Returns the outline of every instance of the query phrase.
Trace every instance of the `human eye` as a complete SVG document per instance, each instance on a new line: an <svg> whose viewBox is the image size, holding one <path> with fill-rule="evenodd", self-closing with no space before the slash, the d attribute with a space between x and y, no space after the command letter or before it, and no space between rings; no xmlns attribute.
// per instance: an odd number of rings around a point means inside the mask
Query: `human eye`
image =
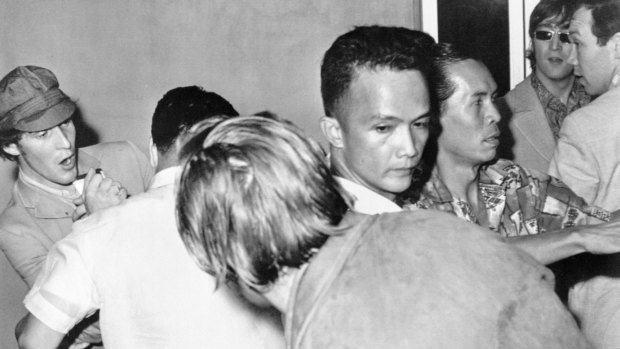
<svg viewBox="0 0 620 349"><path fill-rule="evenodd" d="M45 131L41 131L30 133L36 138L43 138L47 136L49 132L47 131L49 130L43 130Z"/></svg>
<svg viewBox="0 0 620 349"><path fill-rule="evenodd" d="M374 126L374 130L379 133L385 133L389 132L392 128L392 126L390 125L384 124L381 124Z"/></svg>
<svg viewBox="0 0 620 349"><path fill-rule="evenodd" d="M415 121L412 125L415 128L428 128L430 125L430 118L428 117L421 119Z"/></svg>
<svg viewBox="0 0 620 349"><path fill-rule="evenodd" d="M59 125L62 127L66 127L65 128L69 126L70 125L72 121L70 117L69 119L68 119Z"/></svg>

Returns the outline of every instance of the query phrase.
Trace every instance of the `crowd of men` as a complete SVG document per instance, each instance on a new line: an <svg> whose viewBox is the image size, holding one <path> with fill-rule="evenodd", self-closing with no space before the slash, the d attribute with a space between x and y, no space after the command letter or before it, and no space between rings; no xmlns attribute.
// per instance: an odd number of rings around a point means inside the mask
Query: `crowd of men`
<svg viewBox="0 0 620 349"><path fill-rule="evenodd" d="M56 76L46 68L20 65L0 80L0 156L18 164L19 173L9 205L0 217L0 247L30 289L24 301L28 314L15 326L19 348L202 348L620 348L620 276L575 264L583 254L601 256L611 272L620 268L613 256L620 252L620 177L616 128L620 128L620 54L620 0L541 1L534 9L529 23L531 75L499 100L495 80L483 62L419 31L389 26L360 26L338 37L325 52L320 70L324 112L319 125L330 146L328 153L288 120L269 113L242 117L224 97L197 86L177 87L163 94L152 115L150 160L130 142L106 143L75 149L74 102L61 91ZM559 297L553 285L575 273L585 277L570 279L567 299Z"/></svg>

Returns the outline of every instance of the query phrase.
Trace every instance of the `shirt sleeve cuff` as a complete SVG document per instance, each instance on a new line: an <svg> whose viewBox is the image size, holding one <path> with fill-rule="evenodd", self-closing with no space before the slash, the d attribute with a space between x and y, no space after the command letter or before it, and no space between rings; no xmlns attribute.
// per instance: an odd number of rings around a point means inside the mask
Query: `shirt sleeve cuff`
<svg viewBox="0 0 620 349"><path fill-rule="evenodd" d="M79 321L69 316L55 307L43 297L40 293L35 291L28 294L24 300L24 304L27 310L33 315L47 326L53 330L62 333L68 333Z"/></svg>

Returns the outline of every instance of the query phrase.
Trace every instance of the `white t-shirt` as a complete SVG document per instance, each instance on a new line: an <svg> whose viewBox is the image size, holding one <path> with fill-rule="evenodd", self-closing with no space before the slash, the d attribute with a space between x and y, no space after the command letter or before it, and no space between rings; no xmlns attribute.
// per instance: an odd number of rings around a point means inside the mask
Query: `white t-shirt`
<svg viewBox="0 0 620 349"><path fill-rule="evenodd" d="M55 245L48 255L44 267L35 284L24 300L26 308L35 316L53 330L65 333L85 317L100 309L100 323L104 344L107 349L122 348L283 348L284 341L278 313L250 305L230 289L222 285L215 291L215 279L198 268L186 250L176 228L173 185L176 168L171 168L157 173L148 192L135 196L118 206L103 211L74 224L73 232Z"/></svg>

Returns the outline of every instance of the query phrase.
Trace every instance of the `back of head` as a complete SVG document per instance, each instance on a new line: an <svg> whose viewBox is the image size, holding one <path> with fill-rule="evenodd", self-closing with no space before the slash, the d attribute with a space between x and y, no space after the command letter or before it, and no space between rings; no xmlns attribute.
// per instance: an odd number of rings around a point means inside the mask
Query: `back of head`
<svg viewBox="0 0 620 349"><path fill-rule="evenodd" d="M198 86L188 86L186 87L178 87L167 92L159 101L155 110L152 120L151 133L154 144L160 153L166 153L180 136L182 136L189 131L192 126L205 119L220 115L233 116L238 116L239 114L228 101L216 93L206 91Z"/></svg>
<svg viewBox="0 0 620 349"><path fill-rule="evenodd" d="M214 275L221 281L227 277L237 277L251 285L265 285L276 280L282 268L299 266L307 261L315 249L321 246L334 225L339 222L347 209L347 204L339 192L340 187L330 174L323 152L318 144L304 135L290 123L262 117L240 117L227 119L214 127L207 127L189 140L185 147L193 147L193 151L181 150L186 154L177 194L177 214L179 230L188 250L203 270ZM196 150L196 140L203 146Z"/></svg>
<svg viewBox="0 0 620 349"><path fill-rule="evenodd" d="M597 43L602 46L606 44L613 35L620 32L620 0L576 0L570 8L570 13L571 15L580 8L584 8L592 11L592 32L597 38Z"/></svg>
<svg viewBox="0 0 620 349"><path fill-rule="evenodd" d="M321 91L326 116L333 116L336 104L346 91L355 76L358 69L372 69L386 68L397 70L419 70L427 81L432 70L427 55L434 42L432 37L423 32L400 27L370 26L360 26L340 36L325 53L321 68Z"/></svg>

